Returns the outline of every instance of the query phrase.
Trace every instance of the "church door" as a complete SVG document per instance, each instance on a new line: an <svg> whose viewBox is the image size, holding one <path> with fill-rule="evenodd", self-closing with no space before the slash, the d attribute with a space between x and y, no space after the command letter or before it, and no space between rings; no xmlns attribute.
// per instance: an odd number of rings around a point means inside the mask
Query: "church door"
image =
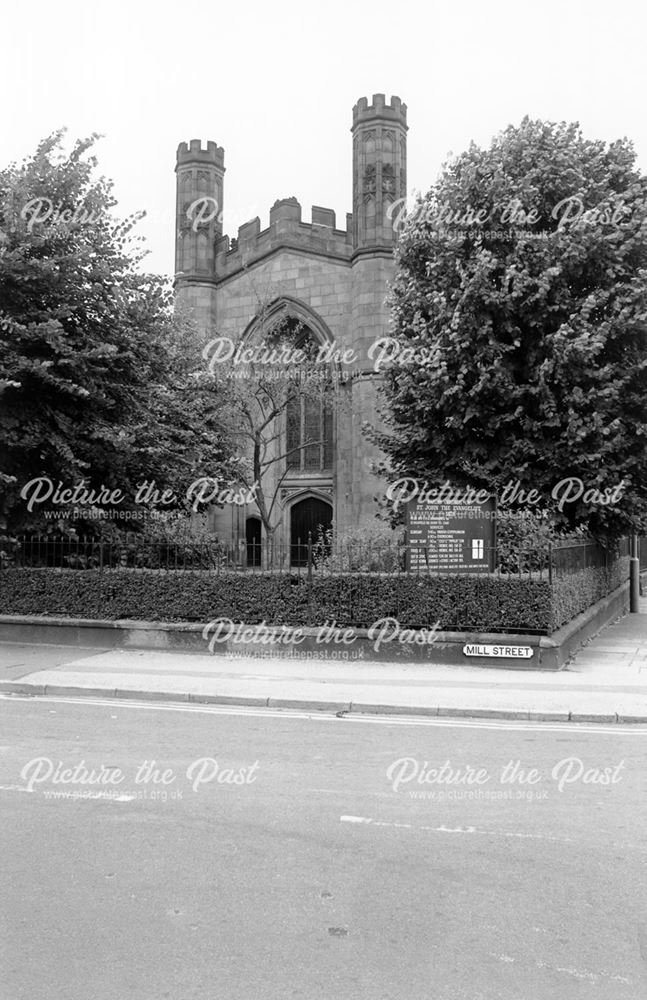
<svg viewBox="0 0 647 1000"><path fill-rule="evenodd" d="M332 524L332 506L327 502L317 498L307 498L293 505L291 512L291 557L290 562L292 566L307 566L307 546L309 532L314 543L322 530L327 532Z"/></svg>

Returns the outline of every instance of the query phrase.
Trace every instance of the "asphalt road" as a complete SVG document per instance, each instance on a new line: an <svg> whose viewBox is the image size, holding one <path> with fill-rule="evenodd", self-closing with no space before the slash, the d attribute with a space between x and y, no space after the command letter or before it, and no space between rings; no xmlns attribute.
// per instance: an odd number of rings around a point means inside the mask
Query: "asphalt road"
<svg viewBox="0 0 647 1000"><path fill-rule="evenodd" d="M0 700L1 907L0 996L7 1000L493 1000L642 1000L647 996L646 876L647 872L647 727L422 720L352 719L247 710L4 698Z"/></svg>

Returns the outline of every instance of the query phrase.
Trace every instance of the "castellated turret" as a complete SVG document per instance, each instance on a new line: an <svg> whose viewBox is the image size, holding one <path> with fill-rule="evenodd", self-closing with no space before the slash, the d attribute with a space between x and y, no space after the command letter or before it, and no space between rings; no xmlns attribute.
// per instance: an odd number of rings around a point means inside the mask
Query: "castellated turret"
<svg viewBox="0 0 647 1000"><path fill-rule="evenodd" d="M200 140L192 139L189 144L183 142L178 145L176 161L176 259L175 266L177 285L197 280L214 280L215 242L222 234L222 226L224 167L224 149L209 140L204 150Z"/></svg>
<svg viewBox="0 0 647 1000"><path fill-rule="evenodd" d="M394 230L391 217L393 204L406 197L406 156L407 106L395 95L387 105L384 94L373 94L371 105L364 96L353 107L353 239L354 255L381 249L391 251L394 243Z"/></svg>

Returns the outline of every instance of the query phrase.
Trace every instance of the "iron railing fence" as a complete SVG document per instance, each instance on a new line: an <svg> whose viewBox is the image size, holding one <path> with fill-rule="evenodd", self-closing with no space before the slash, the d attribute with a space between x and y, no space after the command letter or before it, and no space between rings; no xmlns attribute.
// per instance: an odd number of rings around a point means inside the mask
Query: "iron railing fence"
<svg viewBox="0 0 647 1000"><path fill-rule="evenodd" d="M638 551L640 570L642 572L647 571L647 537L641 537L638 541Z"/></svg>
<svg viewBox="0 0 647 1000"><path fill-rule="evenodd" d="M315 581L328 576L334 580L326 595L326 618L359 628L369 628L373 620L370 609L374 607L376 577L388 578L389 614L406 622L406 628L429 628L430 622L412 606L410 577L466 575L476 578L470 586L472 612L467 620L451 620L451 612L443 617L442 629L484 631L479 599L481 592L486 605L493 597L488 582L493 578L523 578L553 582L588 569L605 567L610 571L601 588L615 586L624 569L618 561L630 553L627 538L611 551L591 542L523 549L503 554L485 549L482 568L459 565L459 555L444 548L366 544L327 546L313 542L312 538L289 546L240 542L236 547L215 540L191 542L153 542L134 533L107 540L77 536L38 535L0 538L0 566L22 569L98 570L108 584L121 572L178 574L179 585L183 574L295 574L302 580L307 606L307 623L320 625ZM554 627L548 620L541 628L533 627L523 611L507 612L505 623L489 622L486 631L532 635L551 633ZM353 577L353 585L344 587L344 580Z"/></svg>
<svg viewBox="0 0 647 1000"><path fill-rule="evenodd" d="M592 568L610 568L620 556L629 556L630 539L621 539L613 549L591 541L506 549L487 546L465 552L464 546L445 542L442 538L430 539L425 545L366 542L329 545L309 537L291 544L280 544L270 540L229 544L216 540L153 541L135 533L125 533L117 538L103 539L55 534L7 536L0 538L0 567L72 569L93 569L101 571L132 570L223 573L228 572L266 572L344 576L361 574L400 575L452 575L523 577L548 580Z"/></svg>

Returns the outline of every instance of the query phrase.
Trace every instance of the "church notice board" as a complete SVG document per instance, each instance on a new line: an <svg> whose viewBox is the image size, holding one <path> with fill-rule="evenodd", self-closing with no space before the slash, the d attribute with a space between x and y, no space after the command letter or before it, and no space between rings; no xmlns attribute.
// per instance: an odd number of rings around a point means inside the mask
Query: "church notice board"
<svg viewBox="0 0 647 1000"><path fill-rule="evenodd" d="M420 572L487 573L494 571L495 549L495 501L491 499L481 504L440 503L411 501L406 505L407 551L407 571Z"/></svg>

